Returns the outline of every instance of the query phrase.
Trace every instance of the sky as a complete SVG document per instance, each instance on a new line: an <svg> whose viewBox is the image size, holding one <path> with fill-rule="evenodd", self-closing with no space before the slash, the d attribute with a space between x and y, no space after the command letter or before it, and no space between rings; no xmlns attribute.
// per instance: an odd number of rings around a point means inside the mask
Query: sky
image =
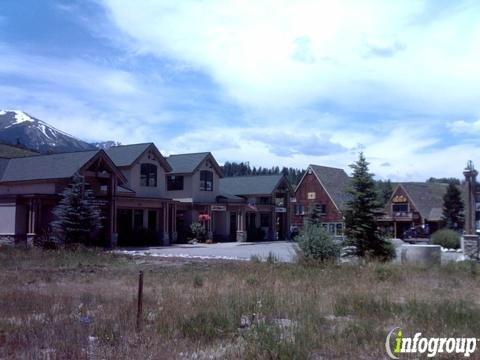
<svg viewBox="0 0 480 360"><path fill-rule="evenodd" d="M227 161L249 161L252 166L307 168L310 163L347 169L362 150L377 178L399 181L422 181L430 177L460 177L468 160L480 163L480 1L440 0L391 1L349 0L326 1L320 0L193 0L172 1L152 0L1 0L0 5L0 109L19 109L79 138L89 141L115 140L123 143L154 142L164 155L189 152L211 151L220 163Z"/></svg>

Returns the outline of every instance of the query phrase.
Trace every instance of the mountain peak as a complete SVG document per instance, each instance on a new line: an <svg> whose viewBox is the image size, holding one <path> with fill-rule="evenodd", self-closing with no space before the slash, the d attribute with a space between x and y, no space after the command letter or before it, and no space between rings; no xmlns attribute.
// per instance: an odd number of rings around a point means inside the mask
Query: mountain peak
<svg viewBox="0 0 480 360"><path fill-rule="evenodd" d="M30 149L45 153L74 151L96 149L93 145L87 143L59 130L43 121L36 118L21 110L0 110L0 141L12 144L20 144Z"/></svg>
<svg viewBox="0 0 480 360"><path fill-rule="evenodd" d="M36 120L35 119L25 112L20 110L0 110L0 116L11 114L13 116L15 120L10 126L14 125L15 124L19 124L23 122L33 122Z"/></svg>

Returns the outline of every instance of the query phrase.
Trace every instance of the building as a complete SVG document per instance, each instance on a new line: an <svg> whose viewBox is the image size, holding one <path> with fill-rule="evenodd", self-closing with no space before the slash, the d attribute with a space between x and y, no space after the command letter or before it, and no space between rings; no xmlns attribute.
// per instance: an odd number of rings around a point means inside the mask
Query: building
<svg viewBox="0 0 480 360"><path fill-rule="evenodd" d="M122 174L126 180L118 190L114 199L115 203L117 222L118 245L122 246L141 245L167 245L177 238L175 217L177 203L167 196L166 180L166 174L173 169L153 143L146 143L111 147L105 151L112 161Z"/></svg>
<svg viewBox="0 0 480 360"><path fill-rule="evenodd" d="M343 237L344 231L344 218L343 213L345 209L348 198L348 189L350 185L350 178L343 169L314 165L309 165L304 175L301 179L295 190L295 202L292 203L292 226L299 229L303 228L305 220L314 208L319 209L322 215L322 224L327 230L331 234L338 237Z"/></svg>
<svg viewBox="0 0 480 360"><path fill-rule="evenodd" d="M432 233L440 228L442 216L443 200L448 184L441 183L421 182L404 182L396 185L391 197L384 209L385 214L378 219L379 225L396 238L402 238L409 229L420 226L427 229L427 235Z"/></svg>
<svg viewBox="0 0 480 360"><path fill-rule="evenodd" d="M224 178L220 179L220 190L224 197L233 196L243 200L239 203L235 204L238 216L236 228L237 236L237 241L285 240L290 238L290 204L293 193L293 189L285 176L281 175L267 175L263 176L245 176ZM230 199L226 198L228 204ZM234 230L232 226L230 233ZM230 224L233 219L231 216Z"/></svg>
<svg viewBox="0 0 480 360"><path fill-rule="evenodd" d="M0 158L0 239L12 242L31 241L48 232L49 225L52 220L52 210L58 203L61 193L76 173L84 177L86 186L91 188L103 209L105 222L102 233L99 237L99 245L109 245L118 243L118 245L166 245L176 239L176 202L166 196L166 173L171 171L171 167L153 143L147 143L113 147L107 150L86 151L48 155L40 155L11 158Z"/></svg>
<svg viewBox="0 0 480 360"><path fill-rule="evenodd" d="M219 180L223 175L222 170L213 156L210 152L205 152L201 153L196 153L172 155L166 159L171 169L166 175L166 195L178 203L175 217L178 242L186 242L190 236L190 225L195 222L201 222L206 230L208 238L216 238L219 240L228 234L219 233L215 231L216 221L219 216L217 212L224 211L222 207L217 207L217 198L220 194Z"/></svg>
<svg viewBox="0 0 480 360"><path fill-rule="evenodd" d="M84 177L86 185L90 187L99 201L105 219L102 233L98 235L99 244L108 244L115 240L116 217L115 204L117 189L127 182L125 177L103 150L87 151L49 155L40 155L6 158L0 158L0 242L30 243L39 237L47 235L49 231L49 225L52 220L52 210L57 204L60 198L59 194L69 185L73 176L77 173Z"/></svg>
<svg viewBox="0 0 480 360"><path fill-rule="evenodd" d="M204 226L208 238L218 241L239 241L288 238L289 222L288 202L292 192L288 181L282 175L272 176L240 177L224 178L222 170L210 152L172 155L166 159L171 167L171 171L166 174L167 197L172 199L177 203L176 220L176 226L178 233L178 242L184 242L194 235L190 232L191 223L199 222Z"/></svg>

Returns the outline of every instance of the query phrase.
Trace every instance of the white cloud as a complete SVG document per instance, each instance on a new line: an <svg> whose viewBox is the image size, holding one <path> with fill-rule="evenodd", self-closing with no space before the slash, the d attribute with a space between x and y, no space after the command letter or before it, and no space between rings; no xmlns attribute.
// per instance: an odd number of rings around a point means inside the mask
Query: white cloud
<svg viewBox="0 0 480 360"><path fill-rule="evenodd" d="M428 110L433 112L450 109L454 106L466 109L478 108L479 89L477 80L480 76L480 50L477 45L480 41L479 7L474 4L462 10L451 9L449 16L426 22L417 21L429 10L429 3L420 1L386 2L373 0L311 1L239 1L235 0L215 1L143 1L141 7L129 0L104 0L111 18L121 31L136 41L137 50L163 57L173 58L207 72L232 97L242 105L279 107L300 105L318 100L327 100L354 107L374 103L387 106L397 101L396 107ZM444 88L456 88L455 92L445 93Z"/></svg>
<svg viewBox="0 0 480 360"><path fill-rule="evenodd" d="M469 135L480 134L480 119L478 120L469 122L464 120L460 120L449 123L448 126L451 131L458 134L465 134Z"/></svg>

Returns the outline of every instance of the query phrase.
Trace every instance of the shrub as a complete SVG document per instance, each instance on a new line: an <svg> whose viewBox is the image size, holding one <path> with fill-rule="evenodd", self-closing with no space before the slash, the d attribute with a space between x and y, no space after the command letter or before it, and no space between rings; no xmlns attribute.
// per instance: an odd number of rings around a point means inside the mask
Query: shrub
<svg viewBox="0 0 480 360"><path fill-rule="evenodd" d="M460 235L456 232L452 230L448 229L441 229L443 230L436 231L432 236L432 243L438 245L439 245L445 248L449 248L458 249L460 246Z"/></svg>
<svg viewBox="0 0 480 360"><path fill-rule="evenodd" d="M193 234L198 241L201 241L205 239L206 238L206 234L204 226L200 223L199 222L195 222L190 225L190 229Z"/></svg>
<svg viewBox="0 0 480 360"><path fill-rule="evenodd" d="M334 241L334 239L325 231L321 225L317 224L306 224L305 228L301 232L296 238L300 249L299 254L300 257L305 259L323 261L337 259L340 255L340 245Z"/></svg>
<svg viewBox="0 0 480 360"><path fill-rule="evenodd" d="M193 283L194 287L202 287L204 283L204 280L202 276L196 273L193 279Z"/></svg>

